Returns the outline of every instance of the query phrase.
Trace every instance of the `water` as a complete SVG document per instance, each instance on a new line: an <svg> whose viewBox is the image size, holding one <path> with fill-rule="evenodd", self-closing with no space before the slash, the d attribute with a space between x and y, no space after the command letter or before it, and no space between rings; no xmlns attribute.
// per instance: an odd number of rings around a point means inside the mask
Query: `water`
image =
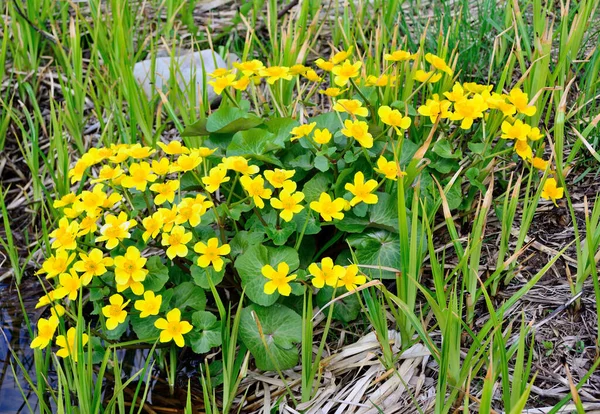
<svg viewBox="0 0 600 414"><path fill-rule="evenodd" d="M15 288L9 284L0 283L0 410L0 414L28 413L29 409L26 404L23 394L24 392L33 410L37 412L37 398L30 388L17 364L13 362L11 348L27 371L30 376L34 374L33 352L29 346L30 339L28 331L19 302L17 293ZM24 296L24 302L26 309L33 311L41 288L37 284L29 286L23 282L23 291L28 293ZM31 315L35 312L27 312ZM16 373L15 377L12 366ZM19 386L23 389L22 393ZM13 363L11 368L11 360Z"/></svg>

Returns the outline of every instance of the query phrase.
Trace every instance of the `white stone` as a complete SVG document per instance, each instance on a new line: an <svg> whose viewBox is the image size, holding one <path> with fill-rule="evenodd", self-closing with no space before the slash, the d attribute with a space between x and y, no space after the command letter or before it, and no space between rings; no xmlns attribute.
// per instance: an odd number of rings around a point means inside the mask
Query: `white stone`
<svg viewBox="0 0 600 414"><path fill-rule="evenodd" d="M207 75L219 68L227 68L227 64L221 56L209 49L198 52L190 53L185 51L181 54L172 58L169 56L155 58L155 71L154 84L152 84L152 60L147 60L136 63L133 70L134 76L139 83L147 97L150 99L157 89L167 94L171 77L174 76L179 87L184 92L189 90L191 82L195 82L197 97L203 97L203 83L212 79ZM208 100L213 101L216 96L212 87L206 83ZM230 55L227 59L231 62L236 59L235 55ZM198 105L198 98L194 104ZM206 73L206 79L204 79L204 73Z"/></svg>

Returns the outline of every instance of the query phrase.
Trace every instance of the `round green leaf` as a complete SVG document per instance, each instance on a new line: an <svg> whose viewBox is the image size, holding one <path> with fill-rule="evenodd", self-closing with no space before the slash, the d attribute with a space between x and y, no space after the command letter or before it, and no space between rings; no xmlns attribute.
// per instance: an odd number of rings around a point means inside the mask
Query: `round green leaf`
<svg viewBox="0 0 600 414"><path fill-rule="evenodd" d="M241 310L240 331L240 338L255 358L257 367L262 370L288 369L296 366L299 358L298 351L295 344L301 342L302 318L295 312L279 303L269 307L262 307L255 304Z"/></svg>

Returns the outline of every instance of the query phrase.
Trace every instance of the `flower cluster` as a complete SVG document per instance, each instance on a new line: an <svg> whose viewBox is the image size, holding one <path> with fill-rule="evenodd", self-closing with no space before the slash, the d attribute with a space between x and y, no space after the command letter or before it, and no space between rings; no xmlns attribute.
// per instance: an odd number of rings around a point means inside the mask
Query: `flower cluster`
<svg viewBox="0 0 600 414"><path fill-rule="evenodd" d="M124 332L130 319L150 321L139 332L155 332L155 339L182 347L198 334L192 311L204 310L170 295L181 281L211 289L226 276L232 284L260 281L259 294L290 296L306 274L312 287L356 290L370 275L361 273L358 264L343 265L324 249L305 270L285 260L267 262L260 257L260 267L248 276L236 259L249 245L235 241L238 234L252 230L277 247L286 245L291 234L296 234L295 249L299 247L305 234L316 234L323 228L359 232L370 226L393 231L398 222L375 209L382 200L388 201L402 183L407 188L423 168L418 162L429 153L431 140L437 130L441 136L431 158L444 154L454 156L447 137L472 131L483 151L492 143L505 152L513 151L532 168L551 172L550 162L540 157L544 135L533 123L537 108L518 86L504 94L490 85L455 82L453 67L441 56L397 50L383 56L384 65L380 73L367 73L361 59L353 59L353 49L334 53L330 59L317 59L314 69L300 64L289 67L265 65L257 59L234 64L234 70L220 69L210 74L210 86L240 107L234 96L265 81L265 88L299 77L331 103L331 118L299 122L293 118L270 130L258 116L257 128L232 131L222 146L213 139L195 147L176 140L153 147L136 144L116 144L87 151L69 171L70 182L81 189L58 198L52 203L60 218L50 234L52 251L40 269L53 286L39 301L37 307L49 306L51 315L38 321L38 334L30 346L41 349L53 342L60 348L57 355L76 357L76 350L92 338L78 333L71 320L75 301L91 300L101 328L97 332ZM564 195L554 176L545 180L541 197L555 201ZM398 88L408 82L413 87L402 102L383 99L388 88ZM409 165L403 157L403 143L412 138L416 162ZM426 140L410 136L417 133L430 137ZM421 100L413 107L409 101L415 96ZM252 134L268 136L264 143ZM219 116L220 108L208 118Z"/></svg>

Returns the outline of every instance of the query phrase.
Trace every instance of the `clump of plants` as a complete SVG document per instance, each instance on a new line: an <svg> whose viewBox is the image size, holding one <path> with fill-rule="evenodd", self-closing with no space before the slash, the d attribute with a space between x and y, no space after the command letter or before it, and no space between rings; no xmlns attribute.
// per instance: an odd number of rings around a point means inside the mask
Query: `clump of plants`
<svg viewBox="0 0 600 414"><path fill-rule="evenodd" d="M314 66L268 66L256 59L211 74L209 83L223 98L220 108L184 131L182 141L158 142L156 147L133 143L91 149L73 165L69 177L76 190L52 201L61 218L50 235L48 256L39 272L53 285L37 304L48 309L48 315L38 321L32 348L58 349L56 356L76 360L91 352L124 344L158 344L164 356L171 355L185 345L200 355L223 345L223 326L229 326L225 291L242 301L238 335L260 370L282 370L298 365L298 344L306 339L306 304L314 298L320 307L333 301L328 319L354 320L364 305L358 292L369 280L395 280L399 298L414 307L417 290L410 278L412 263L428 253L420 219L431 225L443 199L450 210L470 210L478 193L485 192L497 158L504 157L523 163L543 185L541 196L554 201L563 197L544 151L544 133L529 120L537 111L536 103L517 85L507 91L488 85L458 81L451 64L455 58L417 51L396 50L377 58L380 64L367 66L348 49L316 61ZM412 338L409 328L401 327L404 341Z"/></svg>

